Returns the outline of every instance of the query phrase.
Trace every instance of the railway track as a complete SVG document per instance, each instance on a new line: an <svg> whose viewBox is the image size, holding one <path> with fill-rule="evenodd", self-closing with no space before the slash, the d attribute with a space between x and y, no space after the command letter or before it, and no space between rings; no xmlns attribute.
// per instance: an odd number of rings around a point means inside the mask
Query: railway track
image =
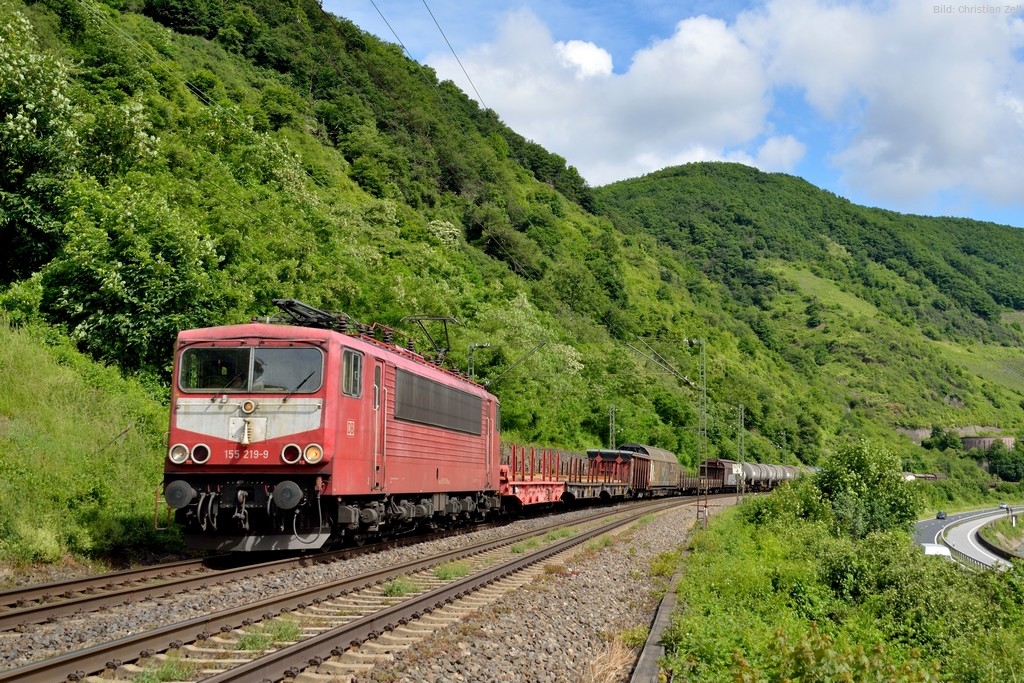
<svg viewBox="0 0 1024 683"><path fill-rule="evenodd" d="M184 560L153 566L43 584L31 585L0 591L0 631L16 630L28 624L39 623L63 616L99 608L122 601L129 595L150 584L166 585L208 574L212 571L203 560Z"/></svg>
<svg viewBox="0 0 1024 683"><path fill-rule="evenodd" d="M27 585L0 590L0 610L8 610L25 606L31 603L41 603L68 598L74 595L97 590L108 590L115 586L142 582L167 576L200 571L205 568L204 560L184 560L152 566L53 582Z"/></svg>
<svg viewBox="0 0 1024 683"><path fill-rule="evenodd" d="M323 553L254 563L242 556L219 556L202 560L187 560L148 567L45 584L39 584L0 591L0 632L24 630L29 625L49 622L64 617L97 611L107 607L152 599L209 585L213 582L235 581L257 571L263 573L287 571L306 566L340 561L359 555L493 527L494 523L422 535L405 537L375 544Z"/></svg>
<svg viewBox="0 0 1024 683"><path fill-rule="evenodd" d="M198 668L194 680L225 681L279 679L296 675L311 662L337 671L343 658L353 659L348 646L396 629L414 630L403 624L432 612L484 585L516 582L503 578L583 542L658 509L687 503L678 499L635 506L636 510L599 513L616 517L615 523L597 525L593 517L572 522L576 528L589 523L593 528L547 543L536 540L566 524L561 522L510 537L482 543L356 577L310 587L187 621L165 626L105 644L0 672L0 682L21 681L28 683L86 679L97 672L120 670L119 676L131 675L136 663L176 656ZM442 567L465 566L465 578L437 574ZM410 594L399 596L388 588L404 582ZM508 549L519 542L532 551L515 553ZM291 631L278 629L273 624L292 621ZM246 642L259 645L254 649L235 649ZM276 638L295 642L271 642Z"/></svg>

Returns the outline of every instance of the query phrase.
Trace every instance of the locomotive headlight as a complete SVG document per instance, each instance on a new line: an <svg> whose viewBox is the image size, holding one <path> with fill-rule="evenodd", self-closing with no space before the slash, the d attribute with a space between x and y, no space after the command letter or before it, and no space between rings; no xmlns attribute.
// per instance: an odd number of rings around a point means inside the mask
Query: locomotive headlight
<svg viewBox="0 0 1024 683"><path fill-rule="evenodd" d="M302 451L298 445L293 443L285 446L282 450L281 456L284 463L291 465L297 464L302 456Z"/></svg>
<svg viewBox="0 0 1024 683"><path fill-rule="evenodd" d="M323 449L318 445L312 444L307 446L303 454L303 457L306 462L310 464L318 464L323 458L324 454Z"/></svg>
<svg viewBox="0 0 1024 683"><path fill-rule="evenodd" d="M187 447L183 444L178 443L173 446L169 449L169 454L168 456L172 463L179 465L184 464L188 458L189 452Z"/></svg>
<svg viewBox="0 0 1024 683"><path fill-rule="evenodd" d="M192 460L197 464L205 464L210 459L211 453L209 447L204 444L198 444L192 448Z"/></svg>
<svg viewBox="0 0 1024 683"><path fill-rule="evenodd" d="M255 410L257 406L255 401L250 399L242 402L241 407L242 412L246 414L251 414Z"/></svg>

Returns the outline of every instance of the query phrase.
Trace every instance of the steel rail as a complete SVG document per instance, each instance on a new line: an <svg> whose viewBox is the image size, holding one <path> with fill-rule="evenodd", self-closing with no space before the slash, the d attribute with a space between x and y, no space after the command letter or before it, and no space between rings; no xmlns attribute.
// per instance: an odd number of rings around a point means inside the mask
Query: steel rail
<svg viewBox="0 0 1024 683"><path fill-rule="evenodd" d="M348 559L354 556L450 536L491 527L494 523L431 534L410 536L356 548L349 548L296 558L292 557L219 569L205 566L204 560L175 563L147 569L132 570L33 587L24 591L22 600L27 602L31 596L44 601L0 611L0 632L23 629L29 625L49 622L59 618L78 615L108 607L143 601L216 583L224 583L257 570L262 572L287 570ZM189 568L194 570L204 568L209 571L188 576L177 574ZM158 583L141 586L130 584L153 579L166 579ZM61 594L55 594L53 589L61 590ZM18 591L7 591L12 596Z"/></svg>
<svg viewBox="0 0 1024 683"><path fill-rule="evenodd" d="M15 587L0 591L0 606L19 606L32 602L46 601L63 598L72 594L95 590L109 589L113 585L140 581L204 569L204 560L186 560L151 566L52 582Z"/></svg>

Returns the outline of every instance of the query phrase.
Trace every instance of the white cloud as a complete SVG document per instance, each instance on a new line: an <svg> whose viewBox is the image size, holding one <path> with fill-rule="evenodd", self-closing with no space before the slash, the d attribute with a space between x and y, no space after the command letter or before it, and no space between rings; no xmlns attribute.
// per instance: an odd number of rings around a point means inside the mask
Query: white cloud
<svg viewBox="0 0 1024 683"><path fill-rule="evenodd" d="M1022 46L1020 21L997 15L935 14L933 7L914 0L898 0L884 5L773 0L759 10L742 15L736 26L737 33L761 54L773 83L801 87L812 107L848 132L831 157L848 186L868 196L909 206L939 192L965 187L997 200L1008 199L1014 191L1005 173L1019 176L1024 169L1024 134L1020 105L1024 92L1021 67L1013 52Z"/></svg>
<svg viewBox="0 0 1024 683"><path fill-rule="evenodd" d="M975 193L993 203L1020 202L1019 178L1024 177L1024 72L1019 56L1024 45L1024 21L1015 16L940 14L918 0L770 0L739 14L733 24L703 15L678 21L671 36L650 42L617 74L609 50L598 43L577 39L563 27L567 40L556 43L548 27L526 8L504 15L493 41L460 51L460 57L485 101L514 130L563 156L596 186L690 160L734 160L768 170L792 171L827 159L841 179L843 191L898 209L924 209L940 193ZM442 78L450 78L472 93L452 55L439 52L426 58ZM799 118L786 108L796 92L810 109Z"/></svg>
<svg viewBox="0 0 1024 683"><path fill-rule="evenodd" d="M804 155L806 151L806 146L791 135L785 135L768 138L758 151L754 165L766 171L791 171Z"/></svg>
<svg viewBox="0 0 1024 683"><path fill-rule="evenodd" d="M869 14L859 7L834 4L822 6L815 2L783 1L768 2L763 8L740 14L735 27L736 32L761 58L774 85L797 85L805 89L808 101L827 116L835 116L848 101L860 75L869 67L877 46L873 37L874 27Z"/></svg>
<svg viewBox="0 0 1024 683"><path fill-rule="evenodd" d="M611 74L613 69L612 56L605 50L589 42L572 40L567 42L555 43L555 49L563 63L576 69L577 79L581 80L585 78L596 76L606 76Z"/></svg>
<svg viewBox="0 0 1024 683"><path fill-rule="evenodd" d="M692 144L728 145L751 139L761 131L768 108L766 95L767 83L758 59L722 21L701 16L679 22L673 36L636 53L628 72L621 77L620 89L611 105L637 121L658 124L656 128L648 129L647 136Z"/></svg>
<svg viewBox="0 0 1024 683"><path fill-rule="evenodd" d="M674 35L636 52L626 73L613 74L611 56L597 45L580 41L554 42L549 31L528 9L507 14L494 41L468 50L460 57L488 106L499 112L504 122L518 132L567 158L593 184L602 184L691 160L723 157L725 149L750 142L761 134L768 111L767 84L758 58L723 21L702 16L678 22ZM438 53L426 59L441 76L463 84L461 70L452 57Z"/></svg>

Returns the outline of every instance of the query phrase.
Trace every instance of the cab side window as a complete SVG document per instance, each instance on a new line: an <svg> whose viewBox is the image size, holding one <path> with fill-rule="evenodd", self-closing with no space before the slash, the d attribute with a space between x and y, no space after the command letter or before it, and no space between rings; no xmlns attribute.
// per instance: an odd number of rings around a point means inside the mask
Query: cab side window
<svg viewBox="0 0 1024 683"><path fill-rule="evenodd" d="M342 389L344 395L356 398L361 397L362 389L363 355L349 349L345 349L343 353L343 366Z"/></svg>

